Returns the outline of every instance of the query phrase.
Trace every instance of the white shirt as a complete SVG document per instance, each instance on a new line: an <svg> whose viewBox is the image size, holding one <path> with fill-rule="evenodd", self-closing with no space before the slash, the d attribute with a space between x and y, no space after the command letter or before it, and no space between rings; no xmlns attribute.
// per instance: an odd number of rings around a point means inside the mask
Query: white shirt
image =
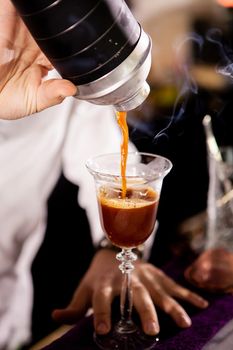
<svg viewBox="0 0 233 350"><path fill-rule="evenodd" d="M61 105L50 108L42 112L26 118L14 121L8 121L0 120L0 349L14 349L29 338L32 303L32 285L30 271L31 263L43 239L46 223L46 202L62 170L68 179L79 186L79 204L85 209L89 220L94 244L100 239L102 233L97 212L97 204L95 194L94 181L85 166L86 159L96 154L120 151L121 136L112 107L97 106L68 97Z"/></svg>

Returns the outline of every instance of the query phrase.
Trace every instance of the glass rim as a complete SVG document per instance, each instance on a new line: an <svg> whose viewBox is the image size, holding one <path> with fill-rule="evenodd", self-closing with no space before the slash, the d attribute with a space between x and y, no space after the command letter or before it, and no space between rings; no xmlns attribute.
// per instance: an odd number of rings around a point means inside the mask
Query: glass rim
<svg viewBox="0 0 233 350"><path fill-rule="evenodd" d="M114 174L101 171L94 170L89 164L95 160L103 158L109 156L117 156L121 157L121 153L119 152L112 152L110 153L104 153L93 156L88 158L85 164L86 168L88 169L90 173L101 177L113 177L121 179L122 178L121 174ZM164 177L169 173L173 166L172 162L167 158L163 156L154 153L134 151L128 153L128 157L131 155L135 155L149 156L155 159L156 158L163 159L168 164L166 170L156 173L156 176L153 178L156 179L163 177ZM134 179L141 178L141 176L137 175L126 175L126 179ZM151 176L149 180L151 181Z"/></svg>

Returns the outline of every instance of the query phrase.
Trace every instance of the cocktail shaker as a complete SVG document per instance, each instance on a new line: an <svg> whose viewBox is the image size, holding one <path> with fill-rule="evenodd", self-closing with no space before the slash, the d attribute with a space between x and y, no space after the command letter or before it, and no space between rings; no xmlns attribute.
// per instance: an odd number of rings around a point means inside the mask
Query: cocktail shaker
<svg viewBox="0 0 233 350"><path fill-rule="evenodd" d="M140 105L149 94L150 88L146 81L151 65L151 40L134 17L124 0L12 0L19 13L38 45L62 77L71 81L78 87L77 98L101 105L113 105L117 111L125 111L133 109Z"/></svg>

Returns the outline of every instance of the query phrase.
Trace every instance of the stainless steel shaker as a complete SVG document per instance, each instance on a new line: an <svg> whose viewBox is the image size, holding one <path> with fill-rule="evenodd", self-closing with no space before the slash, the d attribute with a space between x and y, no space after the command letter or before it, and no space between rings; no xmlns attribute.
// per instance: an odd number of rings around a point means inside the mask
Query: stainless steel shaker
<svg viewBox="0 0 233 350"><path fill-rule="evenodd" d="M151 40L134 17L126 4L124 0L11 0L37 43L55 68L63 78L72 81L78 88L77 98L101 105L113 105L117 111L125 111L133 109L139 106L149 94L150 88L146 81L151 65Z"/></svg>

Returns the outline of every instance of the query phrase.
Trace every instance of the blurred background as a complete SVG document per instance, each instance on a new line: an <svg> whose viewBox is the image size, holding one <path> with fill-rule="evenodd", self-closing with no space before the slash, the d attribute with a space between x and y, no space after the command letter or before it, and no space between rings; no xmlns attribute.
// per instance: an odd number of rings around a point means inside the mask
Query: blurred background
<svg viewBox="0 0 233 350"><path fill-rule="evenodd" d="M150 260L158 265L162 264L173 254L189 254L191 248L202 249L208 239L207 229L208 223L206 214L209 192L209 157L206 134L202 121L207 114L211 116L211 126L214 138L220 148L225 147L232 155L232 134L233 130L232 109L232 61L233 57L232 46L232 2L209 0L205 1L193 0L184 1L180 0L163 2L159 1L131 1L134 12L144 28L150 34L153 43L152 56L152 67L149 78L151 87L151 93L144 105L136 111L129 112L129 121L131 139L140 150L155 152L166 156L172 160L174 167L164 184L158 215L159 227L155 240ZM222 238L220 234L215 239L215 245L222 244ZM230 245L232 232L229 232L228 239L226 244ZM230 171L232 177L232 163Z"/></svg>

